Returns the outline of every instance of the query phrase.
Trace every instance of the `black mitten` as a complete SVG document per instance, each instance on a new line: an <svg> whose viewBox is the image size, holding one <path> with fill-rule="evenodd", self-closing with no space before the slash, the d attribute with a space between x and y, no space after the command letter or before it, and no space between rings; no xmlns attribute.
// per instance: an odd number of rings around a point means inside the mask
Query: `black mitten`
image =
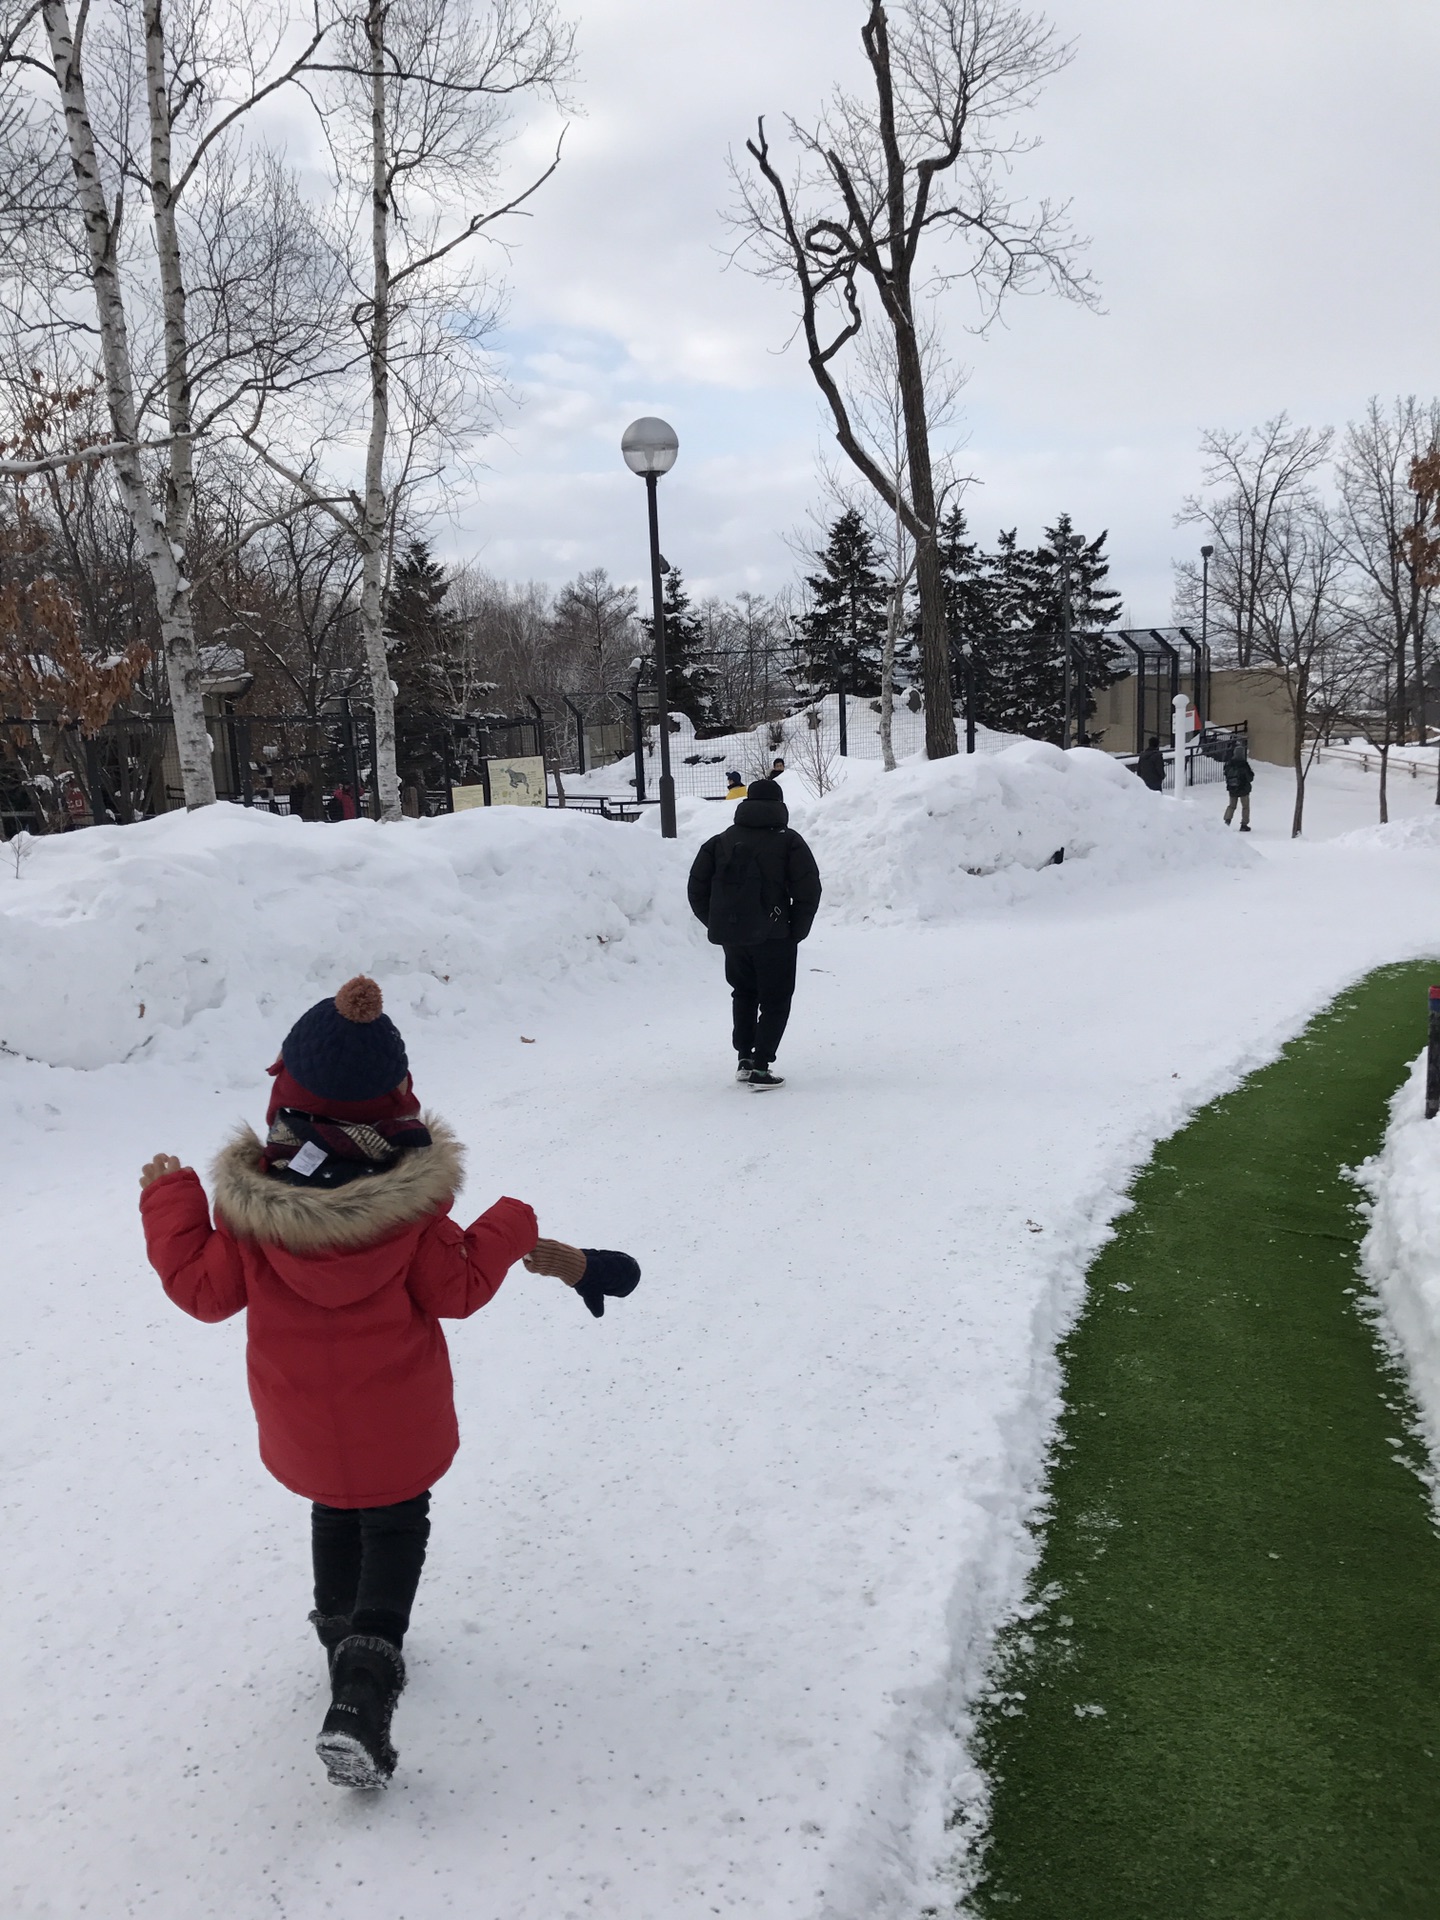
<svg viewBox="0 0 1440 1920"><path fill-rule="evenodd" d="M622 1298L633 1292L641 1276L640 1267L633 1257L623 1252L588 1249L582 1249L586 1259L586 1271L575 1287L593 1316L603 1317L605 1297Z"/></svg>

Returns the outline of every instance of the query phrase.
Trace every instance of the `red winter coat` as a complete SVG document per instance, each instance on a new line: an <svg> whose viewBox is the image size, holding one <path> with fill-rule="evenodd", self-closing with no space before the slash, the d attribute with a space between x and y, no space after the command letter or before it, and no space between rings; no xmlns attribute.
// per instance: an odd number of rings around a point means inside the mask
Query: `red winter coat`
<svg viewBox="0 0 1440 1920"><path fill-rule="evenodd" d="M417 1496L448 1470L459 1444L448 1352L438 1317L466 1318L492 1299L510 1266L536 1245L537 1224L529 1205L502 1198L464 1232L448 1216L462 1169L461 1148L444 1124L426 1116L434 1145L408 1151L392 1170L333 1189L303 1190L264 1173L257 1136L244 1127L215 1163L215 1227L198 1176L188 1168L155 1181L140 1198L148 1253L172 1301L202 1321L219 1321L248 1308L248 1373L263 1463L288 1489L327 1505L350 1509L394 1504Z"/></svg>

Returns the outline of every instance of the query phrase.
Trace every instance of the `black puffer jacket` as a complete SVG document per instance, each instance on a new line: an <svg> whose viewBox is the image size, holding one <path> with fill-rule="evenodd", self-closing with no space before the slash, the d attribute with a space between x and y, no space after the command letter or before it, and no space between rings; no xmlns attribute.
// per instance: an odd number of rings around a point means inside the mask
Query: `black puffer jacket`
<svg viewBox="0 0 1440 1920"><path fill-rule="evenodd" d="M696 857L689 876L688 897L692 912L705 924L712 944L750 946L776 939L804 940L810 931L821 899L821 882L814 857L803 838L788 827L788 812L773 781L754 783L774 790L775 798L751 796L737 806L733 826L706 842Z"/></svg>
<svg viewBox="0 0 1440 1920"><path fill-rule="evenodd" d="M1232 795L1242 796L1251 793L1254 783L1254 773L1248 758L1243 755L1232 755L1224 762L1224 776L1227 792Z"/></svg>

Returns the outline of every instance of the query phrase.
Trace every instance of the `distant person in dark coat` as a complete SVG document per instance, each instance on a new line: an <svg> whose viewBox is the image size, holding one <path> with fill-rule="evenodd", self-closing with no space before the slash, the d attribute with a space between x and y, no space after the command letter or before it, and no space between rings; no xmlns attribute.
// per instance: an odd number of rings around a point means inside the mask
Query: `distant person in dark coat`
<svg viewBox="0 0 1440 1920"><path fill-rule="evenodd" d="M1224 763L1224 777L1229 800L1224 816L1227 827L1231 822L1238 806L1241 813L1241 832L1250 832L1250 797L1254 781L1253 769L1244 750L1233 744Z"/></svg>
<svg viewBox="0 0 1440 1920"><path fill-rule="evenodd" d="M1135 771L1145 785L1153 791L1162 791L1165 780L1165 759L1157 737L1151 736L1148 741L1146 749L1137 758Z"/></svg>
<svg viewBox="0 0 1440 1920"><path fill-rule="evenodd" d="M736 809L734 824L705 843L694 861L687 886L690 909L706 926L710 942L724 947L727 982L732 990L733 1042L737 1056L737 1081L759 1092L780 1086L784 1080L770 1071L788 1020L795 983L798 945L810 932L822 893L819 871L807 843L788 824L788 811L775 780L754 781Z"/></svg>

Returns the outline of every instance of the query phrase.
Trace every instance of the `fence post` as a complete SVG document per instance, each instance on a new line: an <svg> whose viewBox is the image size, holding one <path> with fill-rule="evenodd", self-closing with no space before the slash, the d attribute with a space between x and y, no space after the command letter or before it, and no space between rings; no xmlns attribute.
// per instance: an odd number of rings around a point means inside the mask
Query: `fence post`
<svg viewBox="0 0 1440 1920"><path fill-rule="evenodd" d="M577 771L582 777L587 772L586 761L586 748L584 722L580 711L567 696L562 696L565 705L575 720L577 731Z"/></svg>
<svg viewBox="0 0 1440 1920"><path fill-rule="evenodd" d="M632 683L631 696L636 800L643 802L645 797L644 737L639 692L639 674Z"/></svg>
<svg viewBox="0 0 1440 1920"><path fill-rule="evenodd" d="M360 785L358 755L353 715L349 697L344 695L341 702L344 731L344 740L350 787L357 817L359 813Z"/></svg>
<svg viewBox="0 0 1440 1920"><path fill-rule="evenodd" d="M1428 1040L1425 1117L1433 1119L1440 1110L1440 986L1432 985L1429 990L1428 1003Z"/></svg>
<svg viewBox="0 0 1440 1920"><path fill-rule="evenodd" d="M843 673L839 676L838 695L839 753L841 757L848 757L847 704Z"/></svg>
<svg viewBox="0 0 1440 1920"><path fill-rule="evenodd" d="M239 775L243 803L248 809L254 806L254 793L251 769L251 742L249 716L236 716L234 737L237 744L239 759Z"/></svg>

